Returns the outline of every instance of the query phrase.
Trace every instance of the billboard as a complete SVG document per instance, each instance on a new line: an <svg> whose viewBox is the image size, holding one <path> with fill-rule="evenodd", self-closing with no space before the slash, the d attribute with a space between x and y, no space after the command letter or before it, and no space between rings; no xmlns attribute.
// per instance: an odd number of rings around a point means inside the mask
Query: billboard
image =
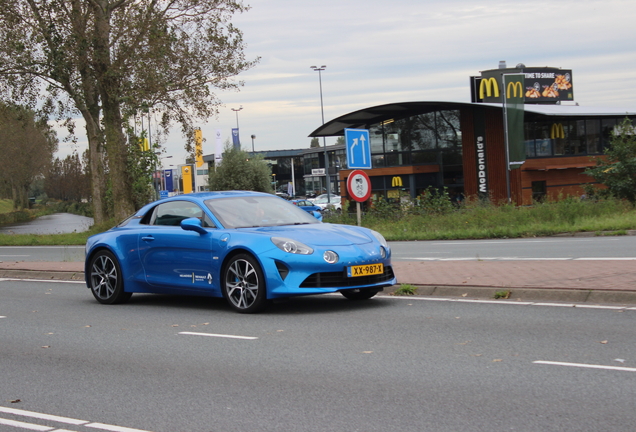
<svg viewBox="0 0 636 432"><path fill-rule="evenodd" d="M521 69L497 69L482 72L481 77L471 77L471 98L472 102L502 103L502 98L509 89L503 88L503 74L520 73L524 75L523 95L525 104L556 103L562 101L573 101L573 79L572 70L553 68L525 68Z"/></svg>
<svg viewBox="0 0 636 432"><path fill-rule="evenodd" d="M525 81L525 103L540 103L545 102L568 101L574 100L573 93L572 70L531 68L523 70Z"/></svg>

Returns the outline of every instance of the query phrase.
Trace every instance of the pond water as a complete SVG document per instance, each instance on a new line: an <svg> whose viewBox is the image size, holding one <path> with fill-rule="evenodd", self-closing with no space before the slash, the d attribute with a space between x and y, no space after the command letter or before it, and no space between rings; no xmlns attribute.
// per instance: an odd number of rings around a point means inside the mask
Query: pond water
<svg viewBox="0 0 636 432"><path fill-rule="evenodd" d="M50 215L43 216L29 222L4 225L0 226L0 233L5 234L57 234L87 231L93 224L93 218L66 213L58 213Z"/></svg>

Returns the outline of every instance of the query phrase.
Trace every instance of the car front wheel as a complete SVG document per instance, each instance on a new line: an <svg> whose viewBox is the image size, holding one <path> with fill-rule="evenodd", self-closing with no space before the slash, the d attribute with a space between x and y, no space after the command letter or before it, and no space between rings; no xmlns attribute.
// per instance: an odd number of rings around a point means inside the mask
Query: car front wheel
<svg viewBox="0 0 636 432"><path fill-rule="evenodd" d="M239 254L232 258L227 264L223 273L223 295L234 310L241 313L253 313L262 310L266 305L267 300L266 295L265 280L259 264L253 257L247 254Z"/></svg>
<svg viewBox="0 0 636 432"><path fill-rule="evenodd" d="M123 303L130 299L133 293L125 292L120 266L116 257L109 251L104 250L97 253L91 260L89 267L89 287L93 295L97 301L103 304L114 304Z"/></svg>
<svg viewBox="0 0 636 432"><path fill-rule="evenodd" d="M344 290L340 292L344 297L350 300L366 300L371 298L377 294L379 290L375 288L369 288L367 289L358 289Z"/></svg>

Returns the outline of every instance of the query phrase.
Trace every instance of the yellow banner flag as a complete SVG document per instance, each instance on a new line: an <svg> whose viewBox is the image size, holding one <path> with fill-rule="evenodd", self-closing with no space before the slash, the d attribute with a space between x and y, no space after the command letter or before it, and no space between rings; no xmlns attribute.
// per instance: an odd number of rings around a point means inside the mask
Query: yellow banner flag
<svg viewBox="0 0 636 432"><path fill-rule="evenodd" d="M181 166L182 179L183 185L183 192L186 193L192 193L193 191L192 180L192 173L193 167L189 165L184 165L186 166Z"/></svg>
<svg viewBox="0 0 636 432"><path fill-rule="evenodd" d="M202 131L199 129L195 129L194 133L195 145L196 167L201 167L204 163L202 155Z"/></svg>

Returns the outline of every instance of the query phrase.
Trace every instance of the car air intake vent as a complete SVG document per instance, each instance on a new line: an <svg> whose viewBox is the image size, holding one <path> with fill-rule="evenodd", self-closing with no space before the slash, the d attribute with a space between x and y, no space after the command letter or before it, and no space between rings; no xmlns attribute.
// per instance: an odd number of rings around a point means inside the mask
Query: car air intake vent
<svg viewBox="0 0 636 432"><path fill-rule="evenodd" d="M300 288L337 288L359 286L372 285L377 284L391 280L395 276L391 266L385 266L383 274L378 275L355 277L347 277L344 272L333 272L315 273L306 278L300 286Z"/></svg>

